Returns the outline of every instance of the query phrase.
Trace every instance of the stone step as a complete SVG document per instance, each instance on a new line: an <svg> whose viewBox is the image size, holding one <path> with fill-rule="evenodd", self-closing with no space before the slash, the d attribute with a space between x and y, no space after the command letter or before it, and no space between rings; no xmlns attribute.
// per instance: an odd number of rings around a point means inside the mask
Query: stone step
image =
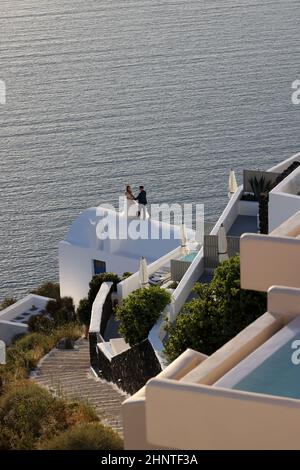
<svg viewBox="0 0 300 470"><path fill-rule="evenodd" d="M123 435L122 419L121 412L121 404L126 399L126 395L122 392L117 390L115 386L105 381L95 378L91 372L89 358L89 343L81 339L76 342L77 349L67 351L63 350L54 349L41 361L32 377L37 383L48 388L52 392L66 397L70 399L80 399L90 403L104 424L110 425L114 429L121 435Z"/></svg>

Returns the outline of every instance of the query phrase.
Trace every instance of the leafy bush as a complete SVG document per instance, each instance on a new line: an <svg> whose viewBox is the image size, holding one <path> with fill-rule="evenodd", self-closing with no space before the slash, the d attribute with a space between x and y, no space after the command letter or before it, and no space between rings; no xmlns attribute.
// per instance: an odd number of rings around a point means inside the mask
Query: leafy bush
<svg viewBox="0 0 300 470"><path fill-rule="evenodd" d="M115 291L116 290L116 286L120 281L120 279L118 275L114 273L106 272L108 273L103 273L98 275L94 275L92 279L89 284L89 288L88 299L91 305L92 305L95 299L102 284L102 283L107 282L113 282L114 286Z"/></svg>
<svg viewBox="0 0 300 470"><path fill-rule="evenodd" d="M53 397L47 390L24 378L31 367L35 366L40 358L54 346L59 338L77 338L81 333L81 327L73 323L52 330L50 334L36 333L29 334L19 339L7 349L7 364L0 366L0 414L0 450L26 450L47 448L68 449L77 448L113 450L122 448L122 441L114 431L100 424L95 409L88 404L75 401L69 402L64 399Z"/></svg>
<svg viewBox="0 0 300 470"><path fill-rule="evenodd" d="M175 289L177 288L179 283L177 282L179 281L174 281L167 287L171 289Z"/></svg>
<svg viewBox="0 0 300 470"><path fill-rule="evenodd" d="M149 332L158 319L161 313L170 302L171 298L169 292L155 285L154 287L142 288L135 291L126 298L121 305L117 306L116 311L116 316L120 323L119 332L131 346L140 342L147 338Z"/></svg>
<svg viewBox="0 0 300 470"><path fill-rule="evenodd" d="M46 438L66 428L67 424L67 419L65 406L62 400L57 400L46 390L31 382L27 381L18 385L4 395L0 401L0 449L33 449L36 441L42 438Z"/></svg>
<svg viewBox="0 0 300 470"><path fill-rule="evenodd" d="M90 323L92 305L91 307L89 300L86 298L84 298L80 300L77 310L77 316L80 322L81 323L88 327Z"/></svg>
<svg viewBox="0 0 300 470"><path fill-rule="evenodd" d="M77 402L68 402L64 400L53 397L47 390L28 380L12 385L0 401L0 450L19 449L33 449L41 445L43 441L51 439L56 435L69 428L76 425L98 422L98 417L93 409L88 404Z"/></svg>
<svg viewBox="0 0 300 470"><path fill-rule="evenodd" d="M273 189L274 185L270 181L266 181L266 178L263 176L259 178L255 177L251 178L250 182L251 188L254 194L256 201L260 201L261 195L261 194L270 192Z"/></svg>
<svg viewBox="0 0 300 470"><path fill-rule="evenodd" d="M14 298L12 297L8 297L4 299L0 304L0 310L3 310L11 305L12 305L18 301Z"/></svg>
<svg viewBox="0 0 300 470"><path fill-rule="evenodd" d="M46 307L46 312L50 315L54 322L54 325L57 326L63 325L67 323L72 322L76 320L75 309L72 297L64 297L57 300L50 300Z"/></svg>
<svg viewBox="0 0 300 470"><path fill-rule="evenodd" d="M67 408L67 416L68 426L74 426L78 424L95 422L99 422L99 418L95 410L95 408L88 403L83 401L72 401L70 402L66 401L65 404Z"/></svg>
<svg viewBox="0 0 300 470"><path fill-rule="evenodd" d="M69 323L74 323L76 320L75 310L72 298L68 297L64 297L57 300L50 300L47 304L46 308L45 313L36 315L30 317L28 323L29 331L34 332L50 333L54 329L60 327Z"/></svg>
<svg viewBox="0 0 300 470"><path fill-rule="evenodd" d="M54 326L54 321L50 319L47 315L43 314L39 314L37 315L31 316L28 321L28 328L30 332L37 332L50 333Z"/></svg>
<svg viewBox="0 0 300 470"><path fill-rule="evenodd" d="M77 316L80 322L86 326L89 326L90 323L92 306L103 282L113 282L115 291L116 290L116 286L119 281L120 283L120 279L117 274L111 273L101 273L103 274L95 275L92 279L89 284L89 292L87 298L82 298L77 309Z"/></svg>
<svg viewBox="0 0 300 470"><path fill-rule="evenodd" d="M49 282L45 282L39 287L31 291L32 294L34 294L51 298L58 300L60 299L60 288L58 283Z"/></svg>
<svg viewBox="0 0 300 470"><path fill-rule="evenodd" d="M239 257L235 256L224 262L217 268L212 282L208 285L196 284L195 291L199 296L184 306L174 325L168 326L169 338L165 346L165 354L172 361L189 347L209 355L219 348L266 311L266 294L248 290L240 289L240 272Z"/></svg>
<svg viewBox="0 0 300 470"><path fill-rule="evenodd" d="M40 447L45 450L119 450L123 449L123 443L119 435L110 428L99 423L92 423L88 424L79 425L63 432L45 443Z"/></svg>
<svg viewBox="0 0 300 470"><path fill-rule="evenodd" d="M122 276L122 280L124 280L131 276L133 273L129 272L125 271L127 272L124 272Z"/></svg>

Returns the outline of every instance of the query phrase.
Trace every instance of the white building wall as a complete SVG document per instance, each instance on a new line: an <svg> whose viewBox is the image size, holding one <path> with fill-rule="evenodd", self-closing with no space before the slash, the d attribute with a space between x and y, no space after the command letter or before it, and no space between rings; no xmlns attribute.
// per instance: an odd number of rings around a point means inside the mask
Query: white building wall
<svg viewBox="0 0 300 470"><path fill-rule="evenodd" d="M294 214L300 210L300 196L285 193L281 192L275 192L271 191L269 195L269 232L273 231L276 228L280 225L287 219Z"/></svg>
<svg viewBox="0 0 300 470"><path fill-rule="evenodd" d="M29 294L22 299L4 309L5 310L0 311L0 340L3 340L7 345L10 344L14 336L18 334L22 334L27 333L28 329L27 324L20 321L16 322L16 318L25 312L30 312L32 307L36 307L36 310L33 310L31 314L27 318L27 320L32 316L39 314L41 310L45 308L50 298L33 294Z"/></svg>
<svg viewBox="0 0 300 470"><path fill-rule="evenodd" d="M14 322L3 320L4 321L0 321L0 339L6 343L7 347L12 341L15 336L20 334L24 334L28 332L28 327L26 324Z"/></svg>
<svg viewBox="0 0 300 470"><path fill-rule="evenodd" d="M121 276L125 271L136 272L139 266L139 259L128 258L123 256L117 256L108 252L104 252L90 248L71 245L67 242L61 242L59 246L59 272L61 296L68 296L72 297L76 306L78 306L79 301L87 295L89 290L89 283L94 273L93 260L100 260L106 262L106 271L115 273Z"/></svg>

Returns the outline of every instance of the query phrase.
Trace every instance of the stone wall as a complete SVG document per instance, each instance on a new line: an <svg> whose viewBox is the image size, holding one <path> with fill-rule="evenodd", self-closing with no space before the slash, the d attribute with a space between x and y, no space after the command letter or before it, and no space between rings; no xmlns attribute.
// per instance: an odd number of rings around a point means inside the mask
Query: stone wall
<svg viewBox="0 0 300 470"><path fill-rule="evenodd" d="M161 372L161 366L150 343L147 339L120 354L113 356L110 361L103 352L97 348L97 335L90 333L90 343L91 365L99 377L114 383L121 389L130 394L134 393L144 386L147 381Z"/></svg>

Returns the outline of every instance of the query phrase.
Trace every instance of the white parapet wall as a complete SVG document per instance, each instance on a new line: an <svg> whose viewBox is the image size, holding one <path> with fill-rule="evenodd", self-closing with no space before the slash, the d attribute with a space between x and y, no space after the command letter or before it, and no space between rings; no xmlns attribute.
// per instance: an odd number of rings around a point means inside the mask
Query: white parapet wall
<svg viewBox="0 0 300 470"><path fill-rule="evenodd" d="M201 249L191 264L179 283L172 295L172 302L170 305L169 321L174 322L178 314L186 301L192 290L195 284L200 278L204 271L204 262L203 247Z"/></svg>
<svg viewBox="0 0 300 470"><path fill-rule="evenodd" d="M108 296L110 295L113 284L112 282L104 282L101 286L92 305L91 318L89 329L89 333L96 333L101 334L101 325L103 309L104 304Z"/></svg>
<svg viewBox="0 0 300 470"><path fill-rule="evenodd" d="M240 213L240 201L243 194L243 187L239 186L235 194L232 196L224 210L216 223L211 232L211 235L217 235L221 224L223 224L225 228L226 232L228 232L234 222ZM244 213L243 213L243 215L249 215Z"/></svg>
<svg viewBox="0 0 300 470"><path fill-rule="evenodd" d="M300 417L300 401L292 399L263 395L221 388L215 388L199 384L191 384L164 379L152 379L146 387L146 434L149 444L156 448L159 446L171 449L193 450L259 450L300 449L300 445L298 433Z"/></svg>

